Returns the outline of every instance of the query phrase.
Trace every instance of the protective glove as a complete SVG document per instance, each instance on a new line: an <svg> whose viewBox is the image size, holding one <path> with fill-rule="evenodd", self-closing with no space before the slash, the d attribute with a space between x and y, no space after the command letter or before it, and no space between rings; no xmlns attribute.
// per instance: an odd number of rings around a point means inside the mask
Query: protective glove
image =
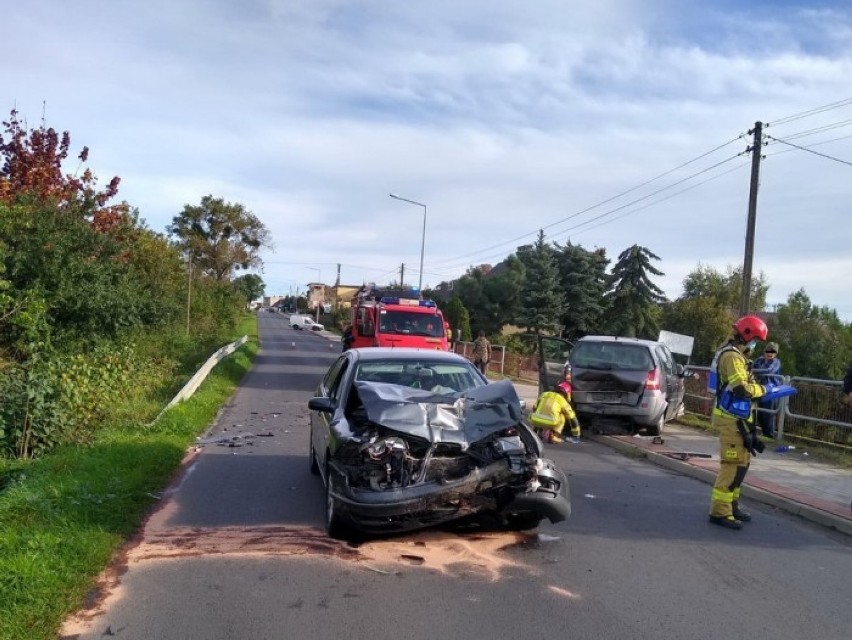
<svg viewBox="0 0 852 640"><path fill-rule="evenodd" d="M752 449L751 451L752 455L755 455L763 453L765 449L765 445L759 438L756 433L752 433Z"/></svg>
<svg viewBox="0 0 852 640"><path fill-rule="evenodd" d="M777 385L773 383L767 383L763 385L764 391L764 395L766 395L770 393L775 390L778 385Z"/></svg>

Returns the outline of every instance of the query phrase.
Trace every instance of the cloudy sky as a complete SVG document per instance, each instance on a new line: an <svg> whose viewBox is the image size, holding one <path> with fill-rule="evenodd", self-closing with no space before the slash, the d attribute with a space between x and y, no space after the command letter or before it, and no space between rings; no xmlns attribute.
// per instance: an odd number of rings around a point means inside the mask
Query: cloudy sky
<svg viewBox="0 0 852 640"><path fill-rule="evenodd" d="M391 192L426 205L424 286L459 276L471 265L498 262L543 228L548 240L605 248L611 259L636 242L660 256L658 283L670 298L679 295L683 278L700 263L722 269L743 261L750 172L747 133L757 120L768 124L758 203L754 268L768 277L770 303L784 302L790 293L804 287L814 303L835 308L845 321L852 321L852 232L848 224L852 193L852 9L847 0L524 0L240 0L30 0L3 7L2 115L15 106L33 127L41 122L71 133L73 148L91 147L89 165L105 184L114 174L122 177L120 197L135 206L152 229L163 232L175 214L209 194L243 204L265 222L275 246L264 254L267 294L288 294L318 279L333 284L339 263L343 284L397 279L404 263L406 283L418 283L424 208L388 197Z"/></svg>

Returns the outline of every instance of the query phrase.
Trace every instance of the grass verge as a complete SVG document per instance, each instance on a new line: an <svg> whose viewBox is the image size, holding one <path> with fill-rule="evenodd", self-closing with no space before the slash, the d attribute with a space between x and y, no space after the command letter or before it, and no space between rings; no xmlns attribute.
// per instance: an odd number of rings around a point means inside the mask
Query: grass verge
<svg viewBox="0 0 852 640"><path fill-rule="evenodd" d="M53 639L66 616L82 606L99 573L109 562L115 551L137 528L156 497L175 474L189 445L209 425L251 366L258 349L255 319L252 315L241 328L253 339L216 367L193 397L168 411L154 425L130 430L126 427L103 431L92 445L85 447L63 447L40 460L5 462L0 473L0 640L28 640Z"/></svg>

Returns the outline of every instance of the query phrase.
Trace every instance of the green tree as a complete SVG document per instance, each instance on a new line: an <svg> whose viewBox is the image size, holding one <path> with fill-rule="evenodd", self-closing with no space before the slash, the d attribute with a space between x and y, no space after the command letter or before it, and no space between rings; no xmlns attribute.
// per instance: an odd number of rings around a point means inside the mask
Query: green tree
<svg viewBox="0 0 852 640"><path fill-rule="evenodd" d="M659 333L659 323L660 305L666 301L663 291L650 280L649 274L659 276L664 274L650 263L660 259L648 249L634 244L620 254L611 274L612 288L607 295L608 307L615 311L609 315L608 327L610 334L655 339Z"/></svg>
<svg viewBox="0 0 852 640"><path fill-rule="evenodd" d="M234 284L235 288L242 296L245 300L247 304L256 299L262 297L265 291L265 285L261 277L256 274L246 274L235 279Z"/></svg>
<svg viewBox="0 0 852 640"><path fill-rule="evenodd" d="M443 310L445 319L450 325L454 339L460 330L461 340L469 342L472 338L469 313L458 296L453 296L448 303L443 304Z"/></svg>
<svg viewBox="0 0 852 640"><path fill-rule="evenodd" d="M597 332L606 308L604 297L607 291L609 282L606 271L609 262L603 249L589 251L578 245L574 245L569 242L555 253L562 288L565 298L565 309L561 318L564 329L564 334L569 340L574 340L587 334Z"/></svg>
<svg viewBox="0 0 852 640"><path fill-rule="evenodd" d="M524 272L523 264L516 258L511 255L508 259L493 269L480 267L471 269L454 284L454 292L468 311L471 327L477 331L481 329L488 335L494 335L500 332L503 326L514 321L520 302L520 296L523 284Z"/></svg>
<svg viewBox="0 0 852 640"><path fill-rule="evenodd" d="M0 204L0 239L11 250L6 253L4 267L13 297L30 310L43 309L43 331L37 341L46 345L54 338L91 343L104 338L112 339L155 319L165 302L156 288L162 280L151 283L143 269L140 253L145 250L139 239L144 233L132 217L125 214L106 232L100 231L74 209L75 205L61 208L46 200L9 206ZM29 326L40 323L31 315Z"/></svg>
<svg viewBox="0 0 852 640"><path fill-rule="evenodd" d="M719 305L715 298L711 297L688 298L682 297L663 306L662 325L667 330L694 337L694 341L691 361L698 365L709 365L716 350L730 335L735 318L730 310Z"/></svg>
<svg viewBox="0 0 852 640"><path fill-rule="evenodd" d="M803 288L789 296L786 302L778 307L775 317L769 328L770 339L779 342L784 374L834 379L841 376L850 355L848 351L848 330L839 319L835 311L826 307L818 307L813 304Z"/></svg>
<svg viewBox="0 0 852 640"><path fill-rule="evenodd" d="M229 280L236 269L261 268L262 262L259 255L261 247L271 247L270 235L261 221L240 203L226 203L223 199L208 195L203 197L199 206L185 205L182 213L174 217L172 222L167 228L168 233L176 239L177 246L191 257L193 267L209 275L218 281Z"/></svg>
<svg viewBox="0 0 852 640"><path fill-rule="evenodd" d="M685 277L683 284L684 292L682 298L702 298L711 297L715 299L720 306L733 310L740 309L742 290L742 267L735 267L728 265L723 273L710 266L703 266L699 263L698 267ZM764 309L766 304L766 298L769 288L765 274L761 271L752 279L750 301L751 310L760 311Z"/></svg>
<svg viewBox="0 0 852 640"><path fill-rule="evenodd" d="M517 318L518 324L536 334L560 334L562 327L561 320L565 306L565 300L559 281L559 274L556 263L556 250L545 242L544 231L540 230L537 240L532 246L519 249L518 256L524 266L525 274L525 282Z"/></svg>

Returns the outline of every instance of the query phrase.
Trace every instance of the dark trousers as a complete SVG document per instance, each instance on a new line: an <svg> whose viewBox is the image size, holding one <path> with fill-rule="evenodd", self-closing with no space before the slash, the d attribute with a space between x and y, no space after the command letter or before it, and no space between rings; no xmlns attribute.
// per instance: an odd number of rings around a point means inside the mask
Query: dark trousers
<svg viewBox="0 0 852 640"><path fill-rule="evenodd" d="M765 411L757 411L757 422L763 435L767 437L775 437L775 422L776 414ZM765 409L776 410L778 406L778 400L767 400L765 401L759 401L759 407Z"/></svg>

